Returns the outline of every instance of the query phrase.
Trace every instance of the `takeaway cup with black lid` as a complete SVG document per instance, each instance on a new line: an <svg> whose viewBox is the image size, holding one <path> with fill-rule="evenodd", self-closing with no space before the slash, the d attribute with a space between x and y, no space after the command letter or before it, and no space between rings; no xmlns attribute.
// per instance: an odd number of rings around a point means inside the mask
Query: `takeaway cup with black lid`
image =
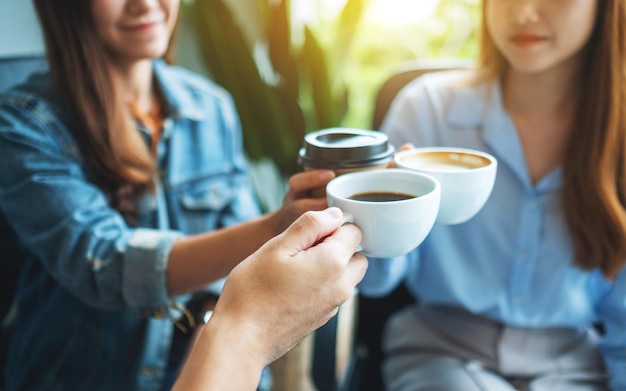
<svg viewBox="0 0 626 391"><path fill-rule="evenodd" d="M305 136L303 147L299 150L298 162L306 171L317 169L331 169L338 175L350 172L387 167L392 160L395 149L389 142L387 136L382 132L362 129L335 127L312 132ZM315 196L325 196L324 188L313 192Z"/></svg>

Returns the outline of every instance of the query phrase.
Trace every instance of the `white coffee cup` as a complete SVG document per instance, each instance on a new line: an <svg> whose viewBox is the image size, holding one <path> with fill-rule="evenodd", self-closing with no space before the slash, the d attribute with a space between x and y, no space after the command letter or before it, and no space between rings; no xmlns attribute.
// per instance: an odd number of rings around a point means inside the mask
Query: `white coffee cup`
<svg viewBox="0 0 626 391"><path fill-rule="evenodd" d="M443 224L457 224L465 222L478 213L490 196L495 180L497 168L497 160L490 154L473 149L446 147L427 147L423 148L415 148L397 153L394 158L397 167L414 170L431 176L438 180L441 186L441 203L436 222Z"/></svg>
<svg viewBox="0 0 626 391"><path fill-rule="evenodd" d="M326 187L328 205L339 207L350 220L361 229L363 235L361 243L362 252L368 256L386 258L404 255L417 247L425 238L433 227L439 209L440 195L440 185L434 178L411 170L391 168L348 173L333 179ZM408 198L394 201L366 201L353 199L353 197L370 193L405 194Z"/></svg>

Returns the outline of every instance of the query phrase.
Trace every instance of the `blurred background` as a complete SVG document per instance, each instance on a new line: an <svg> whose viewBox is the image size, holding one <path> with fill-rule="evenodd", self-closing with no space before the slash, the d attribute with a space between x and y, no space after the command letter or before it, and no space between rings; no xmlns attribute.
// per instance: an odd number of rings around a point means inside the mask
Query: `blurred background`
<svg viewBox="0 0 626 391"><path fill-rule="evenodd" d="M375 96L382 83L407 63L466 59L470 60L475 57L480 0L182 0L182 9L179 29L172 56L174 62L205 75L224 87L233 95L241 118L246 152L253 164L253 175L263 209L272 211L282 201L287 177L302 169L297 164L297 153L307 132L337 126L371 129ZM42 69L43 45L31 1L17 0L3 0L0 4L0 60L3 70L0 74L0 85L18 82L34 69Z"/></svg>
<svg viewBox="0 0 626 391"><path fill-rule="evenodd" d="M262 177L264 187L257 183L261 203L267 211L272 210L282 201L285 179L298 170L296 158L305 133L315 130L338 126L371 129L375 96L382 83L396 71L409 63L420 61L424 63L475 58L480 0L184 0L180 31L176 47L176 62L206 75L229 90L236 101L244 131L246 151L254 165L255 181Z"/></svg>
<svg viewBox="0 0 626 391"><path fill-rule="evenodd" d="M475 58L480 0L182 0L182 9L179 29L173 52L174 62L206 75L228 90L235 99L243 126L246 152L253 163L256 177L264 178L265 189L259 188L261 203L267 211L274 209L281 201L286 177L302 169L297 165L297 153L305 133L315 130L338 126L370 129L376 92L387 78L408 63ZM0 76L0 85L18 82L34 69L42 69L43 45L31 1L17 0L3 0L0 4L0 59L3 66Z"/></svg>

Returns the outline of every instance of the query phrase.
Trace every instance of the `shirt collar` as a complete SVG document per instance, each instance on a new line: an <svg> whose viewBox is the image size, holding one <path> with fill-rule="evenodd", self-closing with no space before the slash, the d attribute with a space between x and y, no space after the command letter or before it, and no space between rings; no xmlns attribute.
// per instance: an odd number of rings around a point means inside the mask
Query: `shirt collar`
<svg viewBox="0 0 626 391"><path fill-rule="evenodd" d="M562 186L562 170L560 166L548 174L533 186L530 179L520 139L514 124L503 105L499 78L494 81L477 85L457 88L453 90L446 115L446 122L451 128L460 129L482 129L481 136L501 164L506 164L524 185L529 192L534 188L537 191L545 192L557 190Z"/></svg>
<svg viewBox="0 0 626 391"><path fill-rule="evenodd" d="M169 115L173 117L179 117L186 118L197 121L201 121L205 119L205 112L199 104L197 100L192 96L191 92L181 81L175 70L162 59L156 59L153 63L155 77L159 84L166 104L166 109Z"/></svg>
<svg viewBox="0 0 626 391"><path fill-rule="evenodd" d="M485 95L487 92L488 85L482 84L477 86L461 87L452 89L452 93L446 116L446 121L450 127L459 129L468 128L474 128L483 125L485 107L487 102L483 99L479 99L478 95Z"/></svg>

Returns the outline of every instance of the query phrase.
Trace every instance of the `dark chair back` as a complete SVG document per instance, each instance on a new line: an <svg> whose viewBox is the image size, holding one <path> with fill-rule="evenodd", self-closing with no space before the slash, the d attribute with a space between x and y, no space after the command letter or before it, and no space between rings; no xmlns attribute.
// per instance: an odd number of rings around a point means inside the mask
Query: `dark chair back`
<svg viewBox="0 0 626 391"><path fill-rule="evenodd" d="M400 90L410 82L420 76L427 73L448 70L463 69L471 67L473 63L471 60L455 58L449 59L434 59L410 61L402 64L379 88L375 97L375 101L372 122L372 129L378 130L391 105L392 102Z"/></svg>
<svg viewBox="0 0 626 391"><path fill-rule="evenodd" d="M21 83L29 77L33 73L47 69L47 64L45 58L42 56L29 56L27 57L12 57L0 58L0 93L9 89L12 87Z"/></svg>

